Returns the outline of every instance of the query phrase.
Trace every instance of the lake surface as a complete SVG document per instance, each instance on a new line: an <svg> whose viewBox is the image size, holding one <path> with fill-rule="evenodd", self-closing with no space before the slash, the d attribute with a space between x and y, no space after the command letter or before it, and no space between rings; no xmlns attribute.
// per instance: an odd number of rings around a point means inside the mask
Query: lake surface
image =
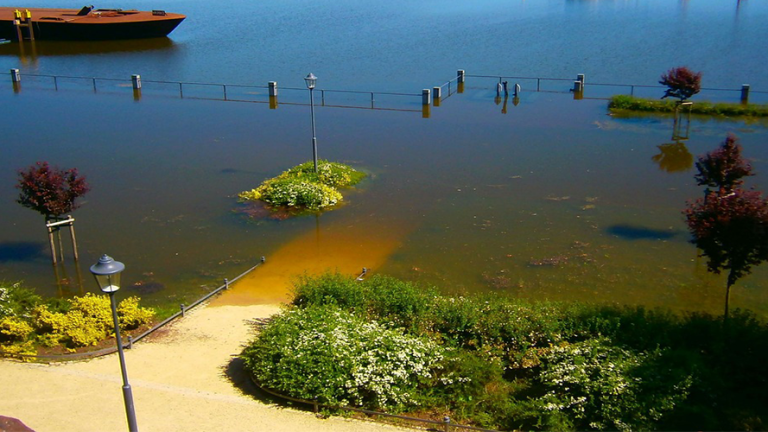
<svg viewBox="0 0 768 432"><path fill-rule="evenodd" d="M137 100L125 82L102 84L95 93L88 82L72 81L55 90L47 79L23 77L29 73L127 79L136 72L145 79L263 85L274 80L287 87L303 87L302 77L311 71L320 77L319 88L417 93L454 77L457 68L476 74L575 78L585 72L588 82L654 84L663 71L682 64L704 72L704 86L735 89L748 82L754 90L768 90L761 54L766 49L768 2L499 2L389 2L363 5L351 2L231 2L224 8L205 1L179 1L131 3L130 7L169 10L190 16L167 40L72 44L38 43L21 55L17 44L0 45L0 66L22 69L22 91L0 79L5 129L0 171L0 279L21 279L47 293L79 294L78 273L71 264L60 269L59 284L53 276L41 216L14 203L16 170L43 159L62 167L78 167L93 187L81 208L74 212L82 263L94 263L104 251L127 264L126 293L137 293L154 305L188 301L258 262L261 255L295 261L297 275L308 262L339 269L372 267L375 271L438 285L451 292L502 291L529 298L592 300L721 312L725 278L711 276L689 241L681 213L686 201L702 194L693 180L692 158L718 146L729 132L737 133L758 174L749 184L768 190L765 124L692 118L684 140L674 141L671 117L619 118L608 116L604 99L573 100L566 82L555 91L535 92L528 81L517 104L495 100L495 80L470 77L464 90L424 113L417 97L387 104L396 111L317 106L319 156L350 163L372 174L339 210L282 221L248 219L235 194L312 157L306 91L281 92L279 105L208 100L148 86ZM735 287L731 304L768 314L768 269L759 268ZM92 284L85 264L80 266L86 285ZM344 104L365 106L352 94Z"/></svg>

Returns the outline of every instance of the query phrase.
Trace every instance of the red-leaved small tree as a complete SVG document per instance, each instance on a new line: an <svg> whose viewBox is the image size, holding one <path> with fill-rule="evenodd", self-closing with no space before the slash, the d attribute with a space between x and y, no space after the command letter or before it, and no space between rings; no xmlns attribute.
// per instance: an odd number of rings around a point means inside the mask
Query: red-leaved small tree
<svg viewBox="0 0 768 432"><path fill-rule="evenodd" d="M681 102L686 100L701 91L701 84L702 72L695 73L686 67L678 67L669 70L661 76L659 83L668 87L662 99L669 97L678 98Z"/></svg>
<svg viewBox="0 0 768 432"><path fill-rule="evenodd" d="M64 170L49 166L48 162L38 162L25 170L19 170L17 188L21 190L17 202L26 207L45 215L46 220L58 217L77 208L76 199L82 196L90 190L84 177L80 176L76 168Z"/></svg>
<svg viewBox="0 0 768 432"><path fill-rule="evenodd" d="M724 320L728 319L730 292L732 286L742 277L750 274L752 267L768 260L768 200L763 199L759 191L745 191L740 187L743 183L742 177L752 175L750 165L741 158L741 148L735 136L729 135L720 148L700 158L696 165L699 172L696 178L698 184L715 187L715 190L707 189L704 197L689 204L684 212L689 229L693 236L693 242L708 259L707 265L710 272L719 274L724 270L728 271L726 291Z"/></svg>
<svg viewBox="0 0 768 432"><path fill-rule="evenodd" d="M741 157L741 148L735 135L729 134L723 144L717 149L700 158L696 165L699 172L695 177L698 185L703 186L717 187L724 196L743 184L742 178L753 175L751 165Z"/></svg>

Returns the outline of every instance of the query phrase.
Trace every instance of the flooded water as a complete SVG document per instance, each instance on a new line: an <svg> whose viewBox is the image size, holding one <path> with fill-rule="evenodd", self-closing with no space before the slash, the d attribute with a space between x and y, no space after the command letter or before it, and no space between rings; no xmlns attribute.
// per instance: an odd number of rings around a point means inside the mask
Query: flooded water
<svg viewBox="0 0 768 432"><path fill-rule="evenodd" d="M766 124L692 118L685 140L673 141L673 119L655 116L622 119L607 115L605 100L575 100L566 92L534 92L526 82L518 104L495 101L495 81L470 77L464 92L451 96L425 118L417 98L398 102L400 111L316 107L320 157L346 162L369 172L371 177L348 195L345 207L324 214L279 221L248 219L235 194L312 157L306 92L281 94L280 104L222 102L147 91L137 100L123 82L93 91L86 82L54 89L46 80L23 78L21 92L0 79L5 131L0 166L0 279L23 279L46 294L79 294L78 272L70 261L53 276L42 217L14 203L16 170L40 160L79 169L93 186L81 209L74 211L85 291L94 289L87 267L106 252L127 265L124 294L138 294L153 305L188 302L266 257L268 263L236 286L222 301L241 303L285 299L289 281L298 275L332 268L351 275L368 266L373 271L434 284L452 292L502 291L529 298L590 300L721 312L725 279L709 275L690 242L681 214L686 201L702 194L693 181L692 158L716 147L730 131L738 135L758 174L749 183L768 191ZM17 44L0 45L0 67L21 67L23 73L126 78L138 72L146 79L251 84L277 80L284 86L304 87L301 78L310 70L320 77L321 88L418 92L453 77L458 67L472 73L566 77L585 72L590 81L654 84L660 73L680 63L705 72L705 83L715 87L768 89L768 80L756 52L765 51L767 2L506 2L390 2L364 6L349 2L230 3L226 10L204 1L134 2L131 7L181 12L190 16L168 40L76 45L39 43L21 55ZM768 269L759 267L733 290L732 305L768 314ZM695 29L707 42L691 37Z"/></svg>

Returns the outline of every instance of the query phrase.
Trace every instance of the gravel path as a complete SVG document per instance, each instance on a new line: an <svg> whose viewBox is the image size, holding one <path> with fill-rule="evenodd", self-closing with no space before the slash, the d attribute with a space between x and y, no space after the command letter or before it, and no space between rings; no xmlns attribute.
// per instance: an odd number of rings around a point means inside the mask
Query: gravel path
<svg viewBox="0 0 768 432"><path fill-rule="evenodd" d="M279 311L278 305L254 305L250 306L206 306L190 311L186 317L170 325L151 341L139 343L125 353L129 380L133 391L138 428L143 432L196 431L264 431L268 432L323 431L392 431L403 430L391 426L340 418L318 419L312 413L283 408L261 402L252 396L253 386L242 373L237 356L251 336L250 320L269 317ZM92 360L45 365L0 360L0 415L18 418L37 432L99 431L126 431L127 424L122 395L122 384L118 356L114 354Z"/></svg>

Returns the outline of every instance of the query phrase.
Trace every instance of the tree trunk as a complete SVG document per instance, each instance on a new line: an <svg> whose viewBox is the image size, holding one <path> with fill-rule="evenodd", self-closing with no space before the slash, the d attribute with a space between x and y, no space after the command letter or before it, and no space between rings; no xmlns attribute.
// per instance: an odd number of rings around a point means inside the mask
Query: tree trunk
<svg viewBox="0 0 768 432"><path fill-rule="evenodd" d="M729 313L729 309L730 291L733 284L731 281L730 274L728 280L728 281L726 289L725 304L724 318L724 322L727 323L728 321Z"/></svg>

